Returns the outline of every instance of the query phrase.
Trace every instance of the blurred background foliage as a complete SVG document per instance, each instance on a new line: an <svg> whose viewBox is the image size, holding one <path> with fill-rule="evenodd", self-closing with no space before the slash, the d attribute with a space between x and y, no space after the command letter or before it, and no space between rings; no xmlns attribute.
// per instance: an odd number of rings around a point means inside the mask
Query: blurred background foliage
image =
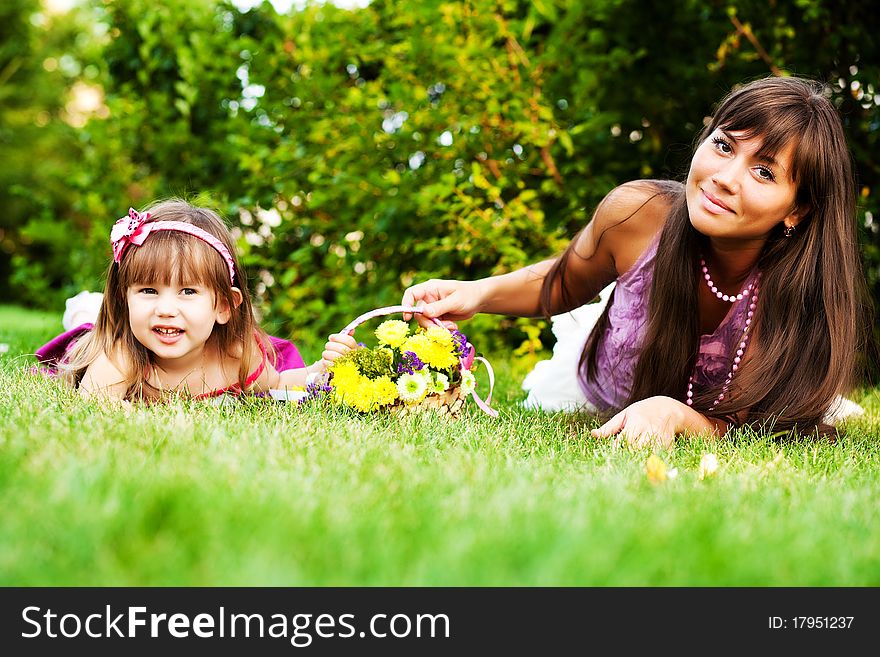
<svg viewBox="0 0 880 657"><path fill-rule="evenodd" d="M376 0L357 10L317 4L279 13L273 5L207 0L5 0L0 7L0 267L3 301L60 310L64 299L82 289L100 289L109 257L108 230L116 218L157 198L180 196L218 208L233 225L258 306L269 331L307 343L335 331L361 312L398 301L405 286L429 276L471 278L501 273L556 253L587 220L599 199L616 184L637 177L683 177L696 134L717 101L736 83L773 73L805 75L829 82L845 122L859 177L863 251L874 298L880 298L880 238L878 234L879 20L867 0L589 0L518 0L430 1ZM527 357L549 341L546 326L538 320L481 317L468 324L486 350L508 345Z"/></svg>

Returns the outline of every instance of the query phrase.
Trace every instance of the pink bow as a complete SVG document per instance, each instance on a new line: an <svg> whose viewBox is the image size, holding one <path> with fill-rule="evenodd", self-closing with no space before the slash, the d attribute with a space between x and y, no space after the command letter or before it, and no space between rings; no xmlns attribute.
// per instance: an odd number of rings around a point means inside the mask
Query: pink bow
<svg viewBox="0 0 880 657"><path fill-rule="evenodd" d="M475 358L475 348L468 342L466 346L467 352L465 356L460 359L461 368L467 370L471 369L473 363Z"/></svg>
<svg viewBox="0 0 880 657"><path fill-rule="evenodd" d="M114 261L119 263L124 252L130 243L140 246L149 234L149 230L145 232L141 230L144 224L151 216L148 212L142 214L130 207L127 217L122 217L116 222L111 230L110 239L112 245Z"/></svg>

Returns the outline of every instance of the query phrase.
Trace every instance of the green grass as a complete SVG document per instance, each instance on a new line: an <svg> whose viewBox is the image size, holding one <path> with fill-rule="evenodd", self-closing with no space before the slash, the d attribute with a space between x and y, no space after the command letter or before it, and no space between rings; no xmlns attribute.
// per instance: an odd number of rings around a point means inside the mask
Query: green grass
<svg viewBox="0 0 880 657"><path fill-rule="evenodd" d="M523 367L497 356L499 420L492 420L472 408L457 422L434 418L361 417L339 410L251 400L219 407L186 402L122 412L87 402L55 382L26 374L27 354L58 331L59 316L0 306L0 343L9 344L0 366L0 585L345 585L828 586L880 586L880 527L876 512L880 491L880 395L873 389L856 398L870 410L838 443L778 441L746 431L718 443L698 439L682 440L660 456L679 476L656 486L649 482L643 470L649 451L615 450L588 437L592 418L522 411L517 404ZM699 480L698 463L707 451L717 454L721 466L715 477Z"/></svg>

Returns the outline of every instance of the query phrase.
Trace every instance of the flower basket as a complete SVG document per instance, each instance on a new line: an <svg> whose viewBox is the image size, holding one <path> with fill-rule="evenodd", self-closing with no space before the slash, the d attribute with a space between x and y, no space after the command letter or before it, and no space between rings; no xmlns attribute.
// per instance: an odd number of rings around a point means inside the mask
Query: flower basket
<svg viewBox="0 0 880 657"><path fill-rule="evenodd" d="M460 331L448 329L435 319L431 328L410 330L409 324L400 320L386 320L374 331L379 343L376 347L363 347L341 357L329 368L326 380L314 388L312 392L323 391L336 403L363 412L385 411L403 415L432 411L454 419L460 414L468 397L472 397L478 407L492 417L497 417L497 412L489 406L494 385L494 373L488 361L475 355L474 347ZM421 313L421 308L405 306L391 306L364 313L341 331L352 336L357 327L370 319L400 313ZM476 392L476 381L472 369L475 362L484 363L489 376L489 394L484 402Z"/></svg>

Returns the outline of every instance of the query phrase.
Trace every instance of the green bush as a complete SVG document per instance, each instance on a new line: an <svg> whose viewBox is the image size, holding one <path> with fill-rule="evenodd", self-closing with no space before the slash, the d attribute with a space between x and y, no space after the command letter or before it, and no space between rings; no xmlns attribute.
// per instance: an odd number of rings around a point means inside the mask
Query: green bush
<svg viewBox="0 0 880 657"><path fill-rule="evenodd" d="M268 2L246 12L211 0L122 0L93 3L70 16L30 20L37 3L17 0L4 8L31 36L17 46L28 70L60 99L83 75L48 80L42 57L68 55L103 88L108 118L94 117L81 127L69 127L58 110L33 145L66 144L55 156L66 165L42 170L38 181L26 160L4 173L28 201L3 217L1 247L12 256L8 290L17 302L55 304L76 287L97 287L110 250L105 239L114 218L155 198L178 194L220 208L232 222L267 327L300 340L334 331L369 308L397 302L407 284L430 276L471 278L508 271L558 252L608 189L629 178L683 176L701 119L733 84L777 70L830 80L846 125L860 177L864 252L874 295L880 298L880 240L877 233L877 68L876 21L866 2L811 0L767 6L765 2L593 0L410 2L379 0L353 12L325 4L279 16ZM535 345L534 323L484 317L468 327L486 345ZM15 72L2 84L22 87L32 81ZM12 110L2 109L0 129L10 132ZM52 244L32 248L34 238L50 235Z"/></svg>

